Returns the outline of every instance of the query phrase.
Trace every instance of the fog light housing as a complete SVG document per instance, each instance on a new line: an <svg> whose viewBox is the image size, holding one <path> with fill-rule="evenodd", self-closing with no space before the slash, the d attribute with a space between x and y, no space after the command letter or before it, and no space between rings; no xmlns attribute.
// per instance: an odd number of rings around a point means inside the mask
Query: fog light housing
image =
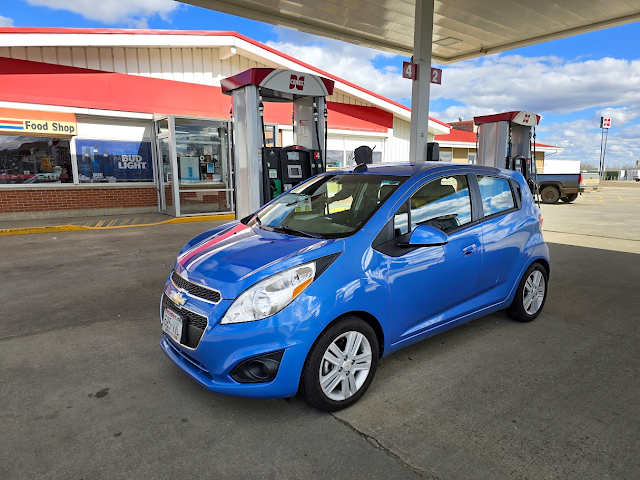
<svg viewBox="0 0 640 480"><path fill-rule="evenodd" d="M240 383L263 383L272 381L277 375L284 350L261 355L244 360L233 369L230 375L236 381Z"/></svg>

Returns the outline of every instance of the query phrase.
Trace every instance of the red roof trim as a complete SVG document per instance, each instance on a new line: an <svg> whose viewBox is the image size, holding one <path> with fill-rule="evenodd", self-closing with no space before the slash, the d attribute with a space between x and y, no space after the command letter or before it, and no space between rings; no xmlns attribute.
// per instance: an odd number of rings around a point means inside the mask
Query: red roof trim
<svg viewBox="0 0 640 480"><path fill-rule="evenodd" d="M132 112L194 116L211 118L228 119L231 106L231 97L223 94L220 87L109 72L0 57L0 101L99 109ZM393 114L380 108L327 102L329 127L335 129L386 133L393 125ZM265 106L265 119L267 123L291 124L291 108L290 104L269 102Z"/></svg>
<svg viewBox="0 0 640 480"><path fill-rule="evenodd" d="M477 125L488 123L498 122L503 121L513 121L522 111L511 111L492 115L478 116L474 117L474 123ZM536 125L540 123L541 116L536 114Z"/></svg>
<svg viewBox="0 0 640 480"><path fill-rule="evenodd" d="M467 131L452 129L449 134L441 135L436 135L434 138L435 141L440 142L454 142L467 143L472 144L475 148L476 140L476 133ZM557 148L561 148L561 147L539 143L536 143L536 146L540 147Z"/></svg>
<svg viewBox="0 0 640 480"><path fill-rule="evenodd" d="M4 27L0 29L0 33L27 34L131 34L154 35L181 35L204 36L232 36L252 44L269 52L280 56L329 78L349 86L357 90L410 112L411 108L347 81L341 78L319 69L257 41L236 32L230 31L175 30L131 29L85 28L28 27ZM430 120L445 127L450 128L451 125L429 116Z"/></svg>

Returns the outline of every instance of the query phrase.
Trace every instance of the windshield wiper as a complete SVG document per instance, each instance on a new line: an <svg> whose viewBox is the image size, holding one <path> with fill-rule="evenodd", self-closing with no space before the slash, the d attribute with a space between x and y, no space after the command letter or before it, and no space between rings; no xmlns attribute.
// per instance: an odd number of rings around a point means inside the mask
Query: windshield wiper
<svg viewBox="0 0 640 480"><path fill-rule="evenodd" d="M292 233L313 238L319 238L317 239L323 238L322 236L314 233L296 229L284 224L277 227L272 227L274 231L279 231Z"/></svg>

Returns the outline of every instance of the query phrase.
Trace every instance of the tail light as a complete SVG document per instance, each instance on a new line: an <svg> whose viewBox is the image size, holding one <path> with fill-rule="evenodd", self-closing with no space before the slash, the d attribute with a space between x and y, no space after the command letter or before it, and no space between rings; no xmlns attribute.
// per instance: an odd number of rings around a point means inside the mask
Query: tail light
<svg viewBox="0 0 640 480"><path fill-rule="evenodd" d="M542 230L543 227L544 219L541 212L540 211L538 216L541 227Z"/></svg>
<svg viewBox="0 0 640 480"><path fill-rule="evenodd" d="M579 184L582 184L583 182L583 178L582 174L579 174Z"/></svg>

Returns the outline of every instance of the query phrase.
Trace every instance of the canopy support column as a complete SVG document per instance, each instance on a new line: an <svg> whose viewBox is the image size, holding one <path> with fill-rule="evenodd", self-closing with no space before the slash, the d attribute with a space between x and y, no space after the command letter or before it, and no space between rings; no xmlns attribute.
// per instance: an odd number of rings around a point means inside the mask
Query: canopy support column
<svg viewBox="0 0 640 480"><path fill-rule="evenodd" d="M434 9L434 0L417 0L415 8L414 41L414 50L413 63L417 64L416 80L412 82L410 142L410 159L411 163L427 161L427 144L429 140L428 130L431 69L432 40Z"/></svg>

